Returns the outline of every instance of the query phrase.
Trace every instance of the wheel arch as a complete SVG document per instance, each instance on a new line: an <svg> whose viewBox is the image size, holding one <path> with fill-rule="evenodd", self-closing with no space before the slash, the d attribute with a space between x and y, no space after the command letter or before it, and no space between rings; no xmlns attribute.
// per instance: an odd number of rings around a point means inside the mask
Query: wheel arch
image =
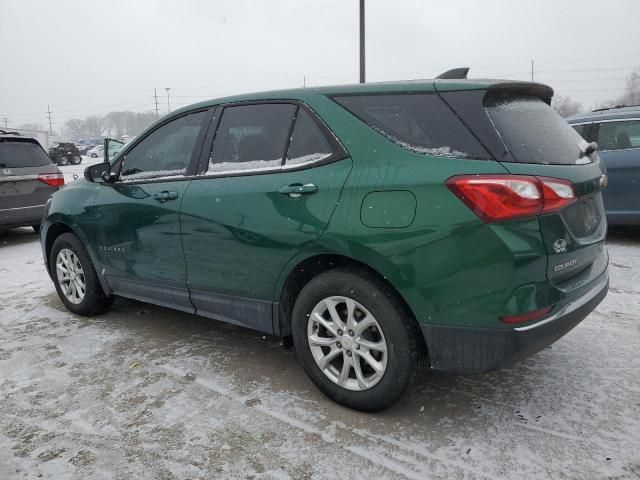
<svg viewBox="0 0 640 480"><path fill-rule="evenodd" d="M382 274L372 266L360 260L345 255L332 253L316 253L297 262L294 267L289 270L276 297L277 305L276 324L274 329L284 340L285 345L290 345L291 327L291 316L295 302L302 288L314 277L329 270L340 267L353 267L361 270L375 277L388 288L405 309L416 327L416 331L421 332L415 315L408 303L396 287ZM426 345L423 338L419 335L422 346L426 353Z"/></svg>
<svg viewBox="0 0 640 480"><path fill-rule="evenodd" d="M59 236L65 233L70 233L74 235L83 243L96 270L99 281L105 295L111 295L111 290L104 277L100 272L100 264L97 260L96 256L86 239L80 232L61 219L58 219L49 224L47 228L44 244L45 265L50 275L53 274L50 263L50 257L52 248L55 241Z"/></svg>

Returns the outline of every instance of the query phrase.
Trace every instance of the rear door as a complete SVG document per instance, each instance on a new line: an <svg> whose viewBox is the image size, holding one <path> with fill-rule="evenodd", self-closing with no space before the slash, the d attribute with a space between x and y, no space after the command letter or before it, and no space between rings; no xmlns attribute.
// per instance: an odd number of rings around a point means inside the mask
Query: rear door
<svg viewBox="0 0 640 480"><path fill-rule="evenodd" d="M94 202L92 228L86 230L101 262L109 285L118 294L188 311L193 311L187 291L185 265L180 234L179 209L193 170L197 161L210 116L208 110L200 110L170 119L149 133L120 156L113 168L119 175L114 183L102 184Z"/></svg>
<svg viewBox="0 0 640 480"><path fill-rule="evenodd" d="M498 91L487 95L484 102L487 113L514 160L502 164L512 173L556 178L567 180L573 184L576 202L557 212L539 216L540 226L549 259L548 266L548 277L553 283L562 284L572 279L585 283L603 272L606 268L607 258L605 247L606 225L602 196L604 181L604 169L597 153L584 156L588 143L541 99L530 94L505 93Z"/></svg>
<svg viewBox="0 0 640 480"><path fill-rule="evenodd" d="M10 223L10 219L17 222L21 218L30 218L40 220L41 212L48 198L58 188L38 179L40 174L56 175L58 171L57 167L53 164L44 150L35 140L26 139L0 138L0 223ZM40 177L44 180L50 177Z"/></svg>
<svg viewBox="0 0 640 480"><path fill-rule="evenodd" d="M181 221L191 300L198 313L271 333L273 292L278 275L287 261L298 252L316 240L324 230L335 208L345 181L351 168L351 160L336 140L317 117L303 106L293 103L273 102L225 106L216 115L219 119L215 139L208 149L203 150L202 172L190 185L182 202Z"/></svg>
<svg viewBox="0 0 640 480"><path fill-rule="evenodd" d="M604 193L604 204L608 215L611 215L614 222L618 220L624 221L623 217L634 216L640 216L640 119L633 120L618 120L594 123L590 136L598 143L601 157L607 169L608 181L608 186Z"/></svg>

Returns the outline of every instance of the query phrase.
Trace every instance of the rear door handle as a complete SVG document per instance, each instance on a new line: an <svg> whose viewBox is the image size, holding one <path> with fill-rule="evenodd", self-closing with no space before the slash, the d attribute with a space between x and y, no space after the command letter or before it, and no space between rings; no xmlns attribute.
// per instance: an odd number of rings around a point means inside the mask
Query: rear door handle
<svg viewBox="0 0 640 480"><path fill-rule="evenodd" d="M280 188L279 191L280 194L287 195L292 198L297 198L304 194L310 194L318 192L318 187L314 184L309 183L304 185L297 183L286 186Z"/></svg>
<svg viewBox="0 0 640 480"><path fill-rule="evenodd" d="M154 200L155 200L161 203L165 203L165 202L170 200L174 200L178 198L178 193L173 191L163 191L161 192L155 193L153 196Z"/></svg>

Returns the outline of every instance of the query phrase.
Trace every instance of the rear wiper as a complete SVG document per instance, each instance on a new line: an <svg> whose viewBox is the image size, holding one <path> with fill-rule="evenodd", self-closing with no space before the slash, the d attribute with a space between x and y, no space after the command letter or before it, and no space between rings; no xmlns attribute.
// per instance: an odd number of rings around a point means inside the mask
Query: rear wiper
<svg viewBox="0 0 640 480"><path fill-rule="evenodd" d="M580 152L579 158L582 158L586 156L589 156L598 150L598 144L594 141L590 143L589 143L585 150Z"/></svg>

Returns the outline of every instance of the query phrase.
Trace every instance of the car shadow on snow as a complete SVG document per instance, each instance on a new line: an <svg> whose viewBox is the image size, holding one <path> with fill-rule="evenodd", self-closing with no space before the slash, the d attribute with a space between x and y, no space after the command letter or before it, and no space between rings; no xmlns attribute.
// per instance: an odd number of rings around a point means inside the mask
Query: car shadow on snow
<svg viewBox="0 0 640 480"><path fill-rule="evenodd" d="M32 242L39 242L39 234L35 233L31 227L26 227L24 228L20 228L2 231L0 231L0 248L20 245Z"/></svg>

